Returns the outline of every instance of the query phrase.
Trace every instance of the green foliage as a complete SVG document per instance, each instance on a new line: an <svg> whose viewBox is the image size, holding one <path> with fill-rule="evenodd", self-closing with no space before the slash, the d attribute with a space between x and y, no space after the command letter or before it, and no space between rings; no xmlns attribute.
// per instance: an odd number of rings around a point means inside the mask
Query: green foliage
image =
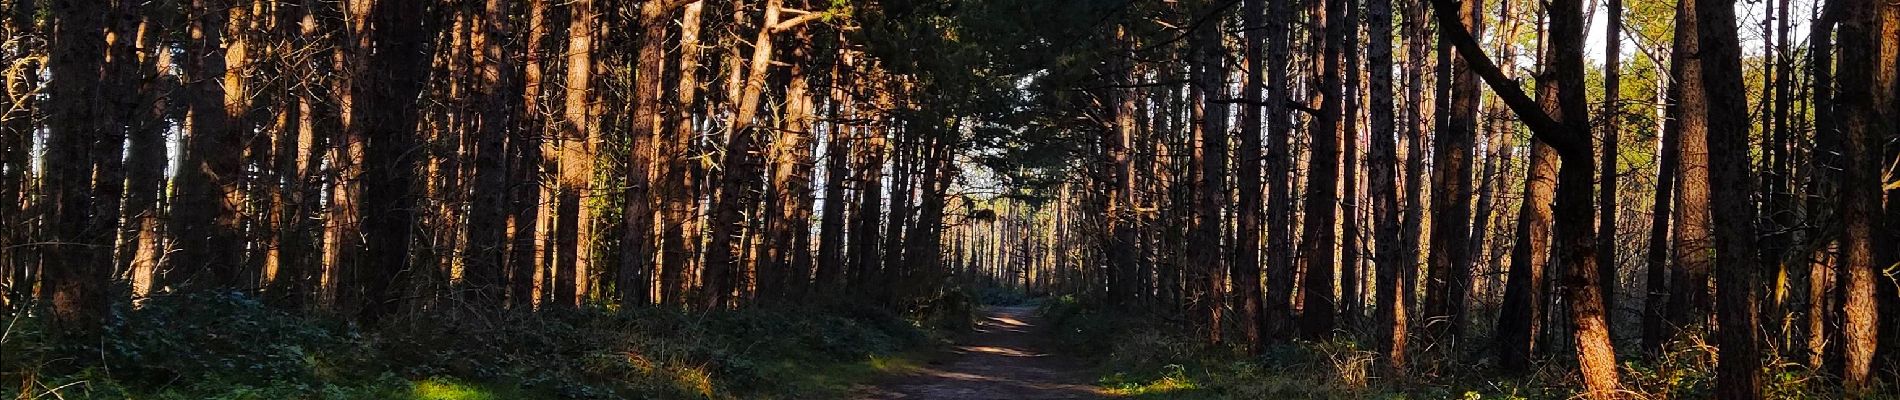
<svg viewBox="0 0 1900 400"><path fill-rule="evenodd" d="M994 306L1014 306L1026 304L1032 300L1029 295L1020 289L1000 286L984 286L972 290L975 295L975 300L978 304Z"/></svg>
<svg viewBox="0 0 1900 400"><path fill-rule="evenodd" d="M578 310L475 316L446 312L420 313L370 330L321 318L305 318L262 305L252 298L230 294L156 297L137 307L120 306L122 317L99 337L83 340L45 334L39 314L22 316L0 344L0 397L88 399L148 398L167 399L601 399L638 398L698 399L828 397L905 362L897 355L932 340L918 323L877 307L836 305L699 313L652 307L624 308L594 307Z"/></svg>

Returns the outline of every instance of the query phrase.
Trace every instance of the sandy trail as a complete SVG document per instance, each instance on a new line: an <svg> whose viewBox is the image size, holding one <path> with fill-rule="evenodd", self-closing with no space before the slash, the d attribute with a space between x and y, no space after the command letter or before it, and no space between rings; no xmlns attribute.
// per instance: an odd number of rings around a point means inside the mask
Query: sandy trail
<svg viewBox="0 0 1900 400"><path fill-rule="evenodd" d="M860 394L859 399L948 400L1034 399L1097 399L1109 397L1088 383L1084 365L1072 359L1055 355L1047 351L1049 329L1032 306L985 308L973 332L961 336L945 357L909 374L897 377Z"/></svg>

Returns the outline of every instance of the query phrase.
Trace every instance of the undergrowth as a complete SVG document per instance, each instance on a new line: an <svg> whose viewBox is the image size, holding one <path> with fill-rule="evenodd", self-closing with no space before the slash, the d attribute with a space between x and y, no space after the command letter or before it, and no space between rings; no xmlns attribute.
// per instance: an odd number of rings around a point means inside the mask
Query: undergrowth
<svg viewBox="0 0 1900 400"><path fill-rule="evenodd" d="M932 325L871 306L822 305L701 313L654 307L624 308L597 306L577 310L450 316L424 312L367 329L333 319L304 317L274 309L248 297L233 294L154 297L138 307L117 306L115 322L92 340L78 341L47 334L39 316L11 316L0 349L0 398L123 399L625 399L827 398L842 395L851 385L901 366L909 352L932 341Z"/></svg>
<svg viewBox="0 0 1900 400"><path fill-rule="evenodd" d="M1412 375L1401 381L1380 376L1373 341L1343 334L1328 341L1298 341L1272 346L1254 357L1237 347L1210 344L1186 323L1085 304L1067 296L1044 302L1043 310L1052 322L1059 350L1092 359L1099 385L1112 394L1137 399L1570 399L1578 397L1579 380L1574 371L1574 360L1544 359L1532 371L1503 371L1483 355L1459 355L1461 362L1440 362L1411 366ZM1621 374L1628 399L1697 399L1713 397L1714 367L1713 348L1687 339L1675 341L1665 353L1653 359L1624 357ZM1764 359L1764 396L1777 399L1840 399L1836 383L1793 362L1779 359ZM1874 399L1898 399L1890 381ZM1414 354L1408 357L1416 361L1432 355Z"/></svg>

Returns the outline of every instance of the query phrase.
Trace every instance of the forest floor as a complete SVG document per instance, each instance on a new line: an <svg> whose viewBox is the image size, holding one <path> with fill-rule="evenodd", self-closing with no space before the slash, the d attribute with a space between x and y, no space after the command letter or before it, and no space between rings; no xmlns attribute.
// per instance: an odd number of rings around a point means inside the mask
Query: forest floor
<svg viewBox="0 0 1900 400"><path fill-rule="evenodd" d="M1051 326L1033 305L983 308L979 313L977 323L972 331L961 336L938 357L904 373L891 377L875 386L864 388L857 396L861 399L950 400L1023 399L1051 400L1056 399L1093 399L1109 397L1098 388L1089 384L1086 364L1078 360L1051 352Z"/></svg>

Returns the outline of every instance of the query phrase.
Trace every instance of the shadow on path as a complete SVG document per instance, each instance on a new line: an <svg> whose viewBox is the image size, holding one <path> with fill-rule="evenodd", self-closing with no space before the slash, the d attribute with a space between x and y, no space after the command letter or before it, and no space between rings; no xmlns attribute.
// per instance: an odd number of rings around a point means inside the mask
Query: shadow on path
<svg viewBox="0 0 1900 400"><path fill-rule="evenodd" d="M1032 306L986 307L973 331L959 338L942 359L858 393L860 399L950 400L1031 399L1099 399L1109 397L1087 382L1085 368L1080 362L1046 352L1048 330Z"/></svg>

